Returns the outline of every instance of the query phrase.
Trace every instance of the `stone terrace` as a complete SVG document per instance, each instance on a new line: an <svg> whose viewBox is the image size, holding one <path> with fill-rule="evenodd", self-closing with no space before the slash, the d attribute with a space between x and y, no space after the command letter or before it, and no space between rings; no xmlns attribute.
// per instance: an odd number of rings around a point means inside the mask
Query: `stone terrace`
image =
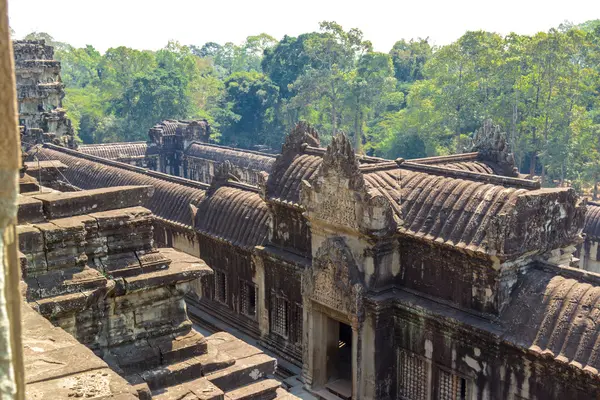
<svg viewBox="0 0 600 400"><path fill-rule="evenodd" d="M44 361L32 359L28 374L29 390L35 399L60 385L59 398L75 397L102 398L119 392L119 399L135 398L134 394L142 399L253 399L294 398L282 389L278 381L266 378L275 372L277 360L224 332L205 337L193 329L187 314L183 296L190 290L190 282L212 272L202 260L172 249L156 249L153 243L152 212L141 206L155 190L150 186L124 186L86 191L21 195L18 228L23 278L22 292L28 304L56 325L74 336L72 340L60 328L53 328L61 341L50 346L45 361L53 365L43 369ZM105 361L98 359L91 353L72 362L76 340L87 346ZM32 313L26 313L25 330L38 333ZM102 371L108 365L133 385L133 389L111 371ZM31 352L46 350L42 340L40 346L31 344ZM66 375L74 375L67 383L52 380ZM30 333L30 341L45 335ZM76 351L79 357L87 351Z"/></svg>

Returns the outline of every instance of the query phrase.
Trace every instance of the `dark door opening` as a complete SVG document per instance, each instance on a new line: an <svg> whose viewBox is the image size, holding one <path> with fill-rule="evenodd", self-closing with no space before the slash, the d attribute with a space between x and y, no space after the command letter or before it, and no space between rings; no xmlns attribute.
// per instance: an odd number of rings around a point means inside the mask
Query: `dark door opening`
<svg viewBox="0 0 600 400"><path fill-rule="evenodd" d="M343 399L351 399L352 395L352 349L353 333L352 329L349 325L336 321L330 320L332 327L331 345L328 350L328 377L326 387L328 391Z"/></svg>
<svg viewBox="0 0 600 400"><path fill-rule="evenodd" d="M338 358L338 368L337 368L340 379L345 379L351 381L352 377L352 330L350 326L346 324L340 323L339 333L339 337Z"/></svg>

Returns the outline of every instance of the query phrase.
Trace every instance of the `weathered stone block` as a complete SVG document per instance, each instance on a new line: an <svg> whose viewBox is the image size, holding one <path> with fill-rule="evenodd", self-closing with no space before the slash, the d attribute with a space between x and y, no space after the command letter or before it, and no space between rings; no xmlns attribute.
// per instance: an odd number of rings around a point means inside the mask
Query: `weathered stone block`
<svg viewBox="0 0 600 400"><path fill-rule="evenodd" d="M119 187L115 187L73 192L43 194L34 196L38 200L42 201L45 215L48 219L52 219L70 216L74 216L88 213L138 206L144 203L153 193L153 187L149 186L123 186Z"/></svg>
<svg viewBox="0 0 600 400"><path fill-rule="evenodd" d="M166 364L185 359L205 354L207 350L207 343L203 335L193 329L179 335L174 334L161 337L147 339L150 345L159 349L161 354L162 363Z"/></svg>
<svg viewBox="0 0 600 400"><path fill-rule="evenodd" d="M18 207L17 220L19 224L31 223L35 223L44 221L44 216L42 206L42 202L32 197L27 196L19 195L18 200Z"/></svg>

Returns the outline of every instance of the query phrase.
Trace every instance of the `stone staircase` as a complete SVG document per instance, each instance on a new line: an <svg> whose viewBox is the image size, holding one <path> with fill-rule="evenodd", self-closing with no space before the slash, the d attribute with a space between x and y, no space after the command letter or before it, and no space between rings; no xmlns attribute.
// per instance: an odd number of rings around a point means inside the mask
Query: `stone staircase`
<svg viewBox="0 0 600 400"><path fill-rule="evenodd" d="M208 399L223 400L260 400L283 399L291 400L298 399L283 389L280 382L269 378L275 373L276 360L228 333L220 332L205 338L198 332L192 330L174 338L170 347L166 339L156 343L148 343L154 348L158 348L157 357L144 358L134 356L138 354L152 354L145 349L140 349L130 345L112 349L105 359L136 388L141 400L151 399L164 400L204 400Z"/></svg>
<svg viewBox="0 0 600 400"><path fill-rule="evenodd" d="M206 338L208 346L206 355L197 358L209 367L205 373L205 379L223 392L223 399L230 399L267 400L281 398L288 393L281 390L281 383L276 380L267 378L275 374L276 360L255 347L251 346L228 333L220 332ZM291 400L295 397L286 397Z"/></svg>
<svg viewBox="0 0 600 400"><path fill-rule="evenodd" d="M190 282L212 272L202 260L172 249L153 247L152 213L138 204L152 189L147 187L121 187L97 191L89 191L21 196L21 221L18 227L23 284L22 291L26 300L34 309L88 347L134 387L140 399L180 400L231 399L243 400L295 399L281 388L280 382L270 378L276 371L276 360L254 347L224 332L205 337L193 329L187 314L184 296L190 289Z"/></svg>

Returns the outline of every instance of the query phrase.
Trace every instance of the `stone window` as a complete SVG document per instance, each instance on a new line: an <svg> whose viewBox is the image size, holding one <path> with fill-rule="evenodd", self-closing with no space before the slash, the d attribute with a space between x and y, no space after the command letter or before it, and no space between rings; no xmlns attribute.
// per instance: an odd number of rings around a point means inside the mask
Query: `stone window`
<svg viewBox="0 0 600 400"><path fill-rule="evenodd" d="M214 269L214 299L222 303L227 303L228 296L227 285L227 276L225 272Z"/></svg>
<svg viewBox="0 0 600 400"><path fill-rule="evenodd" d="M465 400L470 399L470 382L468 379L458 375L444 368L438 367L438 374L437 391L438 393L437 400Z"/></svg>
<svg viewBox="0 0 600 400"><path fill-rule="evenodd" d="M294 331L295 343L298 345L302 345L302 340L303 340L302 336L303 330L303 309L301 304L296 303L294 308L295 316L294 314L295 326L295 333Z"/></svg>
<svg viewBox="0 0 600 400"><path fill-rule="evenodd" d="M255 285L246 281L240 280L240 312L245 315L252 318L256 318L257 293L257 289Z"/></svg>
<svg viewBox="0 0 600 400"><path fill-rule="evenodd" d="M399 398L405 400L425 400L429 398L428 394L429 378L429 363L423 358L413 353L403 349L398 349L398 359L397 363L398 367L398 388Z"/></svg>
<svg viewBox="0 0 600 400"><path fill-rule="evenodd" d="M289 332L289 302L284 298L273 294L273 300L271 306L271 331L274 333L287 339Z"/></svg>

